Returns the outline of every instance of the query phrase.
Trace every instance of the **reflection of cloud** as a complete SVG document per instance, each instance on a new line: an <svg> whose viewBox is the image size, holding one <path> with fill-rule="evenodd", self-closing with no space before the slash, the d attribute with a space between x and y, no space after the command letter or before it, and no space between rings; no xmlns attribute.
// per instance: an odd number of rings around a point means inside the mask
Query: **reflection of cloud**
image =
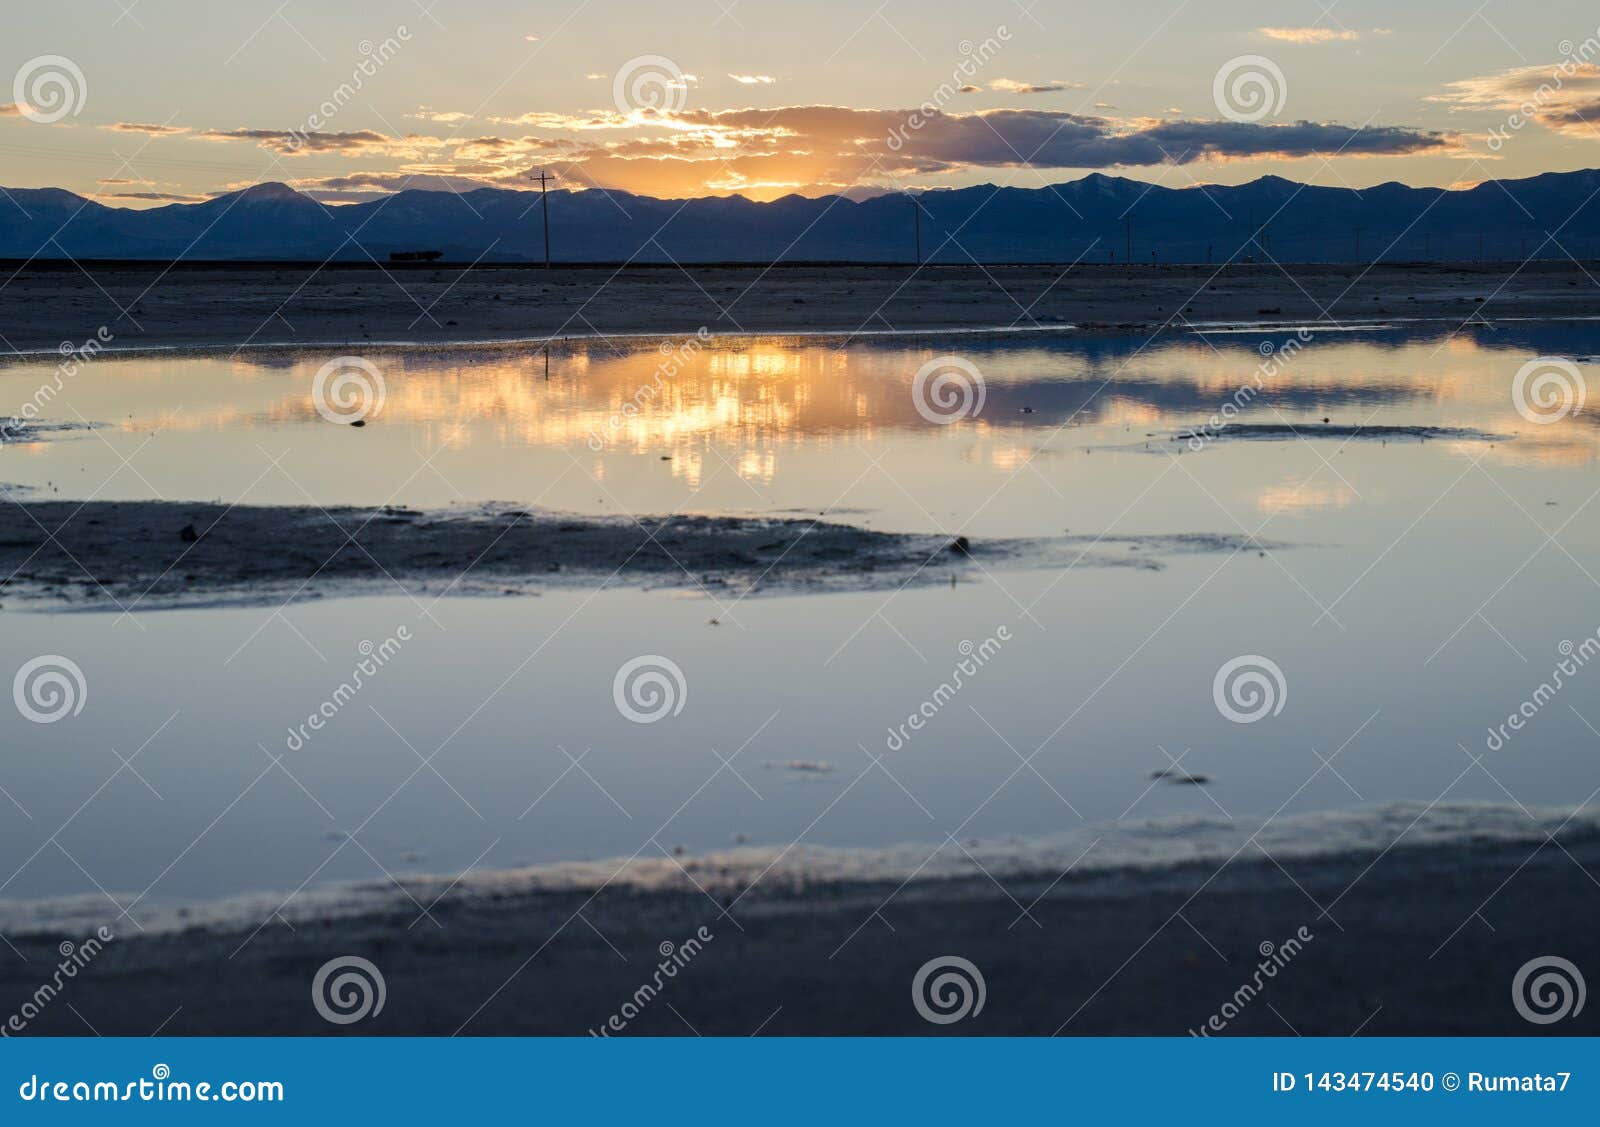
<svg viewBox="0 0 1600 1127"><path fill-rule="evenodd" d="M1349 507L1357 498L1354 490L1342 483L1312 484L1303 481L1287 480L1264 488L1256 495L1256 506L1259 511L1271 514L1317 512Z"/></svg>
<svg viewBox="0 0 1600 1127"><path fill-rule="evenodd" d="M1517 111L1551 130L1592 139L1595 125L1600 123L1600 66L1592 63L1571 63L1556 65L1536 65L1513 68L1496 74L1446 83L1444 93L1431 96L1427 100L1446 104L1456 109L1482 111Z"/></svg>
<svg viewBox="0 0 1600 1127"><path fill-rule="evenodd" d="M854 450L858 443L891 442L937 429L916 411L911 392L913 373L936 351L902 343L836 349L774 337L711 342L641 402L663 357L651 341L621 355L599 342L553 347L547 383L540 352L495 348L451 355L394 353L379 359L388 386L383 421L418 428L421 448L561 447L588 463L591 434L604 435L606 453L673 458L658 468L694 485L726 467L712 449L760 481L796 448ZM1510 405L1509 382L1533 339L1509 325L1491 331L1395 333L1358 339L1320 335L1260 394L1257 422L1320 419L1466 427L1513 437L1496 442L1317 440L1317 451L1334 464L1370 469L1377 493L1349 472L1369 502L1385 504L1385 484L1425 460L1447 457L1534 468L1593 467L1600 458L1600 417L1580 416L1547 426L1528 425ZM1251 375L1260 360L1251 340L1219 347L1188 339L1147 344L1135 337L970 344L989 387L983 416L961 430L971 463L1016 470L1032 456L1077 457L1082 448L1129 450L1164 463L1168 454L1190 458L1172 435L1203 422ZM133 431L204 430L298 423L322 425L310 392L321 359L266 355L225 365L211 359L129 367L101 378L95 414ZM1248 472L1243 504L1291 515L1353 504L1304 443L1217 443L1202 455L1205 470ZM1302 496L1292 496L1291 464L1319 470ZM1539 516L1544 496L1531 478L1519 499ZM395 439L409 452L413 434Z"/></svg>

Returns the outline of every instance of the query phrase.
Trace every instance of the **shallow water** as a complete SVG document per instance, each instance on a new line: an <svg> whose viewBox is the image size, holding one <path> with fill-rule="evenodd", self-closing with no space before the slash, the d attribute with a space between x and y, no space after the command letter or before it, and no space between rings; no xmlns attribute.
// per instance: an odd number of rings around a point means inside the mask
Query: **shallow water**
<svg viewBox="0 0 1600 1127"><path fill-rule="evenodd" d="M1600 783L1600 661L1583 664L1600 622L1600 527L1593 409L1543 425L1513 406L1513 378L1531 358L1600 351L1595 327L1522 325L1494 330L1317 334L1288 351L1239 419L1264 424L1464 428L1496 438L1172 441L1218 412L1292 331L1143 340L1064 337L853 342L729 340L692 352L631 417L620 414L665 354L579 344L542 353L499 350L375 355L385 402L360 430L326 422L310 392L326 354L270 362L216 357L95 359L64 382L45 415L104 427L0 447L0 480L61 498L220 498L226 502L444 505L499 500L595 514L690 512L816 514L887 530L991 536L1252 533L1287 548L1167 559L1159 568L987 572L959 584L862 593L744 598L737 592L549 591L537 598L411 598L402 593L261 607L94 613L3 612L7 673L39 654L64 655L83 669L82 711L46 725L0 710L0 900L107 894L136 918L155 903L431 872L756 846L982 843L1175 817L1257 826L1266 818L1442 799L1575 807ZM942 426L918 413L912 382L920 364L954 350L983 373L980 415ZM663 684L679 711L651 724L629 721L613 697L618 669L644 654L668 658L683 674ZM1244 655L1270 660L1267 714L1247 724L1229 720L1213 696L1218 669ZM0 404L27 403L52 369L36 363L0 368ZM1499 739L1488 735L1551 680L1566 641L1575 645L1563 686ZM364 651L408 632L354 694L342 693ZM1151 778L1174 763L1203 786ZM334 713L321 730L298 730L327 703Z"/></svg>

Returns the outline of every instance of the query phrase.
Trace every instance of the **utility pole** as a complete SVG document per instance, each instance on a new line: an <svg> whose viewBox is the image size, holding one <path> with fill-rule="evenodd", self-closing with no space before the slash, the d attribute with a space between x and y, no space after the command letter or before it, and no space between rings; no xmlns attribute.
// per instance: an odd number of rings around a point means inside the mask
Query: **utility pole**
<svg viewBox="0 0 1600 1127"><path fill-rule="evenodd" d="M912 205L914 221L914 243L915 251L914 264L919 267L922 263L922 257L920 233L920 217L922 209L919 199L907 192L907 197Z"/></svg>
<svg viewBox="0 0 1600 1127"><path fill-rule="evenodd" d="M1362 261L1361 254L1361 236L1366 227L1357 224L1354 228L1355 248L1355 259L1358 263Z"/></svg>
<svg viewBox="0 0 1600 1127"><path fill-rule="evenodd" d="M530 175L529 179L538 182L541 187L541 200L543 216L544 250L545 268L549 269L551 265L548 212L547 184L556 178L541 170L537 176Z"/></svg>
<svg viewBox="0 0 1600 1127"><path fill-rule="evenodd" d="M1484 258L1484 235L1481 230L1478 237L1478 261L1482 262Z"/></svg>
<svg viewBox="0 0 1600 1127"><path fill-rule="evenodd" d="M1125 215L1125 265L1131 265L1132 261L1132 218L1131 213Z"/></svg>

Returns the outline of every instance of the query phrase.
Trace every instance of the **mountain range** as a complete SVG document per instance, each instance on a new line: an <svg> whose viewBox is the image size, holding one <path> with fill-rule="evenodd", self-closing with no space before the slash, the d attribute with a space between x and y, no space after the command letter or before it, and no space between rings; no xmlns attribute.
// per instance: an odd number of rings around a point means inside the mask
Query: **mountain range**
<svg viewBox="0 0 1600 1127"><path fill-rule="evenodd" d="M557 262L911 262L920 250L927 262L1123 262L1130 249L1134 262L1218 262L1249 257L1301 262L1600 257L1600 170L1583 170L1485 182L1461 191L1387 183L1366 189L1308 186L1269 175L1243 185L1168 187L1099 174L1041 189L983 186L922 192L916 203L899 193L868 198L788 196L764 203L738 196L664 200L613 191L551 191L548 198L551 256ZM369 202L328 206L283 184L269 183L194 203L177 203L141 210L112 207L61 189L5 189L0 196L0 257L16 259L387 260L391 252L438 251L447 261L541 262L545 250L540 197L538 192L489 188L464 193L411 189Z"/></svg>

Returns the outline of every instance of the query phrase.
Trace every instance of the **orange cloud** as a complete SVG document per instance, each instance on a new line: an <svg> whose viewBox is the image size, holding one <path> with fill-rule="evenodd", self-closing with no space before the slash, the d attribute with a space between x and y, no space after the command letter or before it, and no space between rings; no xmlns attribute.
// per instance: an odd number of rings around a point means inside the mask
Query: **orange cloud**
<svg viewBox="0 0 1600 1127"><path fill-rule="evenodd" d="M1256 34L1271 39L1300 45L1359 40L1361 36L1360 32L1344 29L1334 29L1319 27L1264 27L1256 29Z"/></svg>
<svg viewBox="0 0 1600 1127"><path fill-rule="evenodd" d="M1560 64L1517 67L1491 75L1447 83L1443 93L1431 96L1427 100L1448 105L1457 110L1512 112L1559 133L1593 139L1600 121L1600 65L1568 61Z"/></svg>

